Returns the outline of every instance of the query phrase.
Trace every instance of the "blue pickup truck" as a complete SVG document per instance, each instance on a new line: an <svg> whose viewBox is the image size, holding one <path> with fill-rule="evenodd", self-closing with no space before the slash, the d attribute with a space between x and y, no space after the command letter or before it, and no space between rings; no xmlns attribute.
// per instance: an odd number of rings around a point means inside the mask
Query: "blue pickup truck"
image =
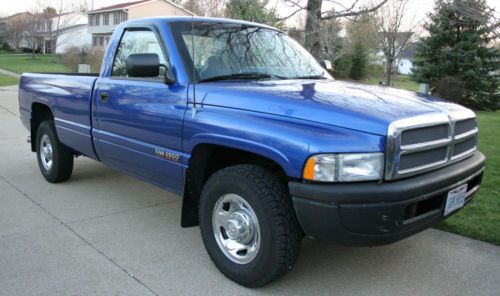
<svg viewBox="0 0 500 296"><path fill-rule="evenodd" d="M485 158L477 149L477 126L474 112L464 107L421 94L379 86L371 86L335 81L309 53L280 30L253 23L223 19L174 17L132 20L121 24L110 39L99 74L23 74L20 82L19 97L21 120L30 133L31 150L36 153L41 173L49 183L66 181L72 175L74 156L86 156L183 196L181 226L186 227L199 226L207 252L222 273L239 284L249 287L259 287L271 282L292 268L298 256L304 236L346 245L367 246L388 244L422 231L459 210L471 200L479 188L485 167Z"/></svg>

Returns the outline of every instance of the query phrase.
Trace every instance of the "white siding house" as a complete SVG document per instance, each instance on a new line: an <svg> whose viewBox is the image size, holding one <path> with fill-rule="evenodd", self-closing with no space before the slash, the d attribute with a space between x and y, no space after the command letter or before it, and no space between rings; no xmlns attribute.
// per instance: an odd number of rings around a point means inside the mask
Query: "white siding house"
<svg viewBox="0 0 500 296"><path fill-rule="evenodd" d="M74 12L55 16L48 21L40 30L39 35L41 38L39 46L42 53L65 53L68 48L75 47L83 48L91 45L91 35L88 31L88 18L86 14L78 12ZM53 36L57 37L55 49L51 48L50 36L51 32ZM50 25L52 29L48 29Z"/></svg>
<svg viewBox="0 0 500 296"><path fill-rule="evenodd" d="M61 35L57 38L56 54L62 54L67 52L67 50L73 47L84 48L90 48L92 45L92 36L88 32L88 24L79 25L71 26L62 31Z"/></svg>
<svg viewBox="0 0 500 296"><path fill-rule="evenodd" d="M411 70L413 65L411 60L407 58L403 58L399 60L398 65L398 73L402 74L407 75L411 74L413 72Z"/></svg>

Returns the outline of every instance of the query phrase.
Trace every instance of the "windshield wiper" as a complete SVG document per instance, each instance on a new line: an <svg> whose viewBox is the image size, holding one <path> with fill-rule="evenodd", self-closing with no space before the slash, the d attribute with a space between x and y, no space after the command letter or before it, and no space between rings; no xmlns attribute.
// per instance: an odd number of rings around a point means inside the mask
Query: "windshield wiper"
<svg viewBox="0 0 500 296"><path fill-rule="evenodd" d="M327 77L326 77L322 74L320 75L303 76L292 77L294 78L287 78L290 79L327 79Z"/></svg>
<svg viewBox="0 0 500 296"><path fill-rule="evenodd" d="M270 74L266 73L254 72L246 72L244 73L237 73L226 75L222 75L210 77L198 80L198 82L202 82L221 81L225 80L242 79L248 80L259 79L270 78L285 79L285 77Z"/></svg>

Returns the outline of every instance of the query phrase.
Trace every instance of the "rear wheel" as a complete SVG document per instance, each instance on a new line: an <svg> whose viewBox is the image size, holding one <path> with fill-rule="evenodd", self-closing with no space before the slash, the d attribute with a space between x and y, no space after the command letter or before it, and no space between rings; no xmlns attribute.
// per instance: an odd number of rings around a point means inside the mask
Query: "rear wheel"
<svg viewBox="0 0 500 296"><path fill-rule="evenodd" d="M48 182L54 183L63 182L70 178L73 169L74 157L73 153L59 142L56 132L54 124L52 121L44 121L39 126L37 133L36 145L37 157L40 170L42 174Z"/></svg>
<svg viewBox="0 0 500 296"><path fill-rule="evenodd" d="M199 214L201 232L206 249L214 263L223 274L232 280L244 286L251 287L258 287L266 285L284 274L293 267L300 250L302 237L302 232L298 224L286 184L282 182L266 169L252 165L238 165L223 169L211 176L204 187L200 201Z"/></svg>

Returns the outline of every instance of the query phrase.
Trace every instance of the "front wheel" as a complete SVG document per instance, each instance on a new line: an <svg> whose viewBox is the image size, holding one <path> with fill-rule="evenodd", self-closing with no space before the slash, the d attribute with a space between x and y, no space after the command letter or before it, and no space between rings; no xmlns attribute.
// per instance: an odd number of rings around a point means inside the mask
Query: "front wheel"
<svg viewBox="0 0 500 296"><path fill-rule="evenodd" d="M37 132L36 143L37 158L39 167L42 174L48 182L56 183L65 181L71 177L74 161L74 154L61 144L57 136L54 124L52 121L45 121L40 124Z"/></svg>
<svg viewBox="0 0 500 296"><path fill-rule="evenodd" d="M211 176L204 187L200 201L199 213L201 233L207 252L218 269L226 276L239 284L249 287L258 287L266 285L284 274L293 267L300 251L302 236L302 232L298 224L286 185L273 175L269 170L253 165L238 165L224 169Z"/></svg>

